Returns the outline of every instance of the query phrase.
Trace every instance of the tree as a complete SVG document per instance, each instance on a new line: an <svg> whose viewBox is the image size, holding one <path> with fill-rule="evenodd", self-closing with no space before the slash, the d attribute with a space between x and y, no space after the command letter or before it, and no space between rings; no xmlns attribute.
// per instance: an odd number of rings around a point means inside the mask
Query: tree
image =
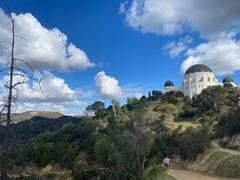
<svg viewBox="0 0 240 180"><path fill-rule="evenodd" d="M192 99L194 108L195 107L198 107L201 112L205 112L211 110L214 112L221 114L223 112L225 104L225 102L227 99L227 97L226 97L228 93L227 92L228 88L225 88L221 86L211 86L213 87L209 87L203 90L201 94L197 96Z"/></svg>
<svg viewBox="0 0 240 180"><path fill-rule="evenodd" d="M101 118L105 116L106 114L105 104L104 103L100 101L98 101L94 102L91 106L90 104L86 109L88 115L92 115L97 117L101 117Z"/></svg>
<svg viewBox="0 0 240 180"><path fill-rule="evenodd" d="M162 92L161 91L153 90L152 93L152 100L157 100L162 97Z"/></svg>
<svg viewBox="0 0 240 180"><path fill-rule="evenodd" d="M240 112L235 110L232 110L232 111L226 114L222 115L223 116L219 118L219 121L217 125L217 132L218 136L222 137L227 136L231 136L236 135L240 133L240 121L239 116L240 118Z"/></svg>
<svg viewBox="0 0 240 180"><path fill-rule="evenodd" d="M148 94L148 99L151 99L152 95L150 91Z"/></svg>
<svg viewBox="0 0 240 180"><path fill-rule="evenodd" d="M24 60L15 57L15 44L16 38L20 38L24 39L23 37L19 36L15 33L15 20L12 15L9 7L7 6L9 18L9 24L7 24L11 26L11 36L10 55L9 60L6 65L7 66L1 68L0 72L5 72L9 79L4 85L6 89L6 97L3 98L3 101L2 108L0 112L0 118L1 122L5 127L5 142L3 146L3 152L1 156L2 160L2 179L4 180L8 179L7 171L8 167L8 162L9 146L12 141L10 140L14 140L16 135L15 131L11 128L11 124L13 123L12 117L11 119L13 105L17 106L18 92L18 87L21 85L30 83L32 81L37 81L37 79L34 79L34 72L32 66L29 64ZM41 81L40 79L39 82Z"/></svg>
<svg viewBox="0 0 240 180"><path fill-rule="evenodd" d="M207 131L207 128L203 127L204 128L197 129L189 128L184 132L176 137L178 139L176 139L179 146L179 153L184 160L195 160L199 154L203 153L206 148L209 147L210 143L210 138Z"/></svg>
<svg viewBox="0 0 240 180"><path fill-rule="evenodd" d="M127 106L128 110L131 110L138 107L141 107L141 103L142 104L139 99L138 99L135 97L131 98L127 98Z"/></svg>

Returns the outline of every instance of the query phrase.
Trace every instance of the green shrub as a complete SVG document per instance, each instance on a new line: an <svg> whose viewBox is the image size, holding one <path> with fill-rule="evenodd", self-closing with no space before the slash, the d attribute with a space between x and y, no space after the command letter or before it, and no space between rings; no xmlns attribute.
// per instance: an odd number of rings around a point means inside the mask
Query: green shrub
<svg viewBox="0 0 240 180"><path fill-rule="evenodd" d="M178 107L177 109L176 105L172 104L168 104L164 105L161 105L154 108L154 111L161 112L165 113L174 114L178 111Z"/></svg>
<svg viewBox="0 0 240 180"><path fill-rule="evenodd" d="M178 144L179 148L178 152L184 160L188 160L187 159L191 160L195 160L197 157L199 155L204 152L207 147L209 147L210 143L210 137L209 137L207 129L205 128L198 129L188 128L185 132L181 134L176 137L176 140Z"/></svg>
<svg viewBox="0 0 240 180"><path fill-rule="evenodd" d="M240 132L240 111L232 111L234 112L230 112L225 115L222 116L219 121L217 127L217 134L222 137L226 135L233 136L231 135L239 134Z"/></svg>
<svg viewBox="0 0 240 180"><path fill-rule="evenodd" d="M174 180L174 178L170 177L167 172L167 169L162 165L153 165L149 167L144 171L143 178L143 180Z"/></svg>

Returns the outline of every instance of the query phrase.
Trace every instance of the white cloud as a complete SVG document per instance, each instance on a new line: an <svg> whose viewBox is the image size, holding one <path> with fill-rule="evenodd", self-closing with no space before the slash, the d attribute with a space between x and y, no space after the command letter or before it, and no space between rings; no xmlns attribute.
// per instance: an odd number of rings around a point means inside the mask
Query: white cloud
<svg viewBox="0 0 240 180"><path fill-rule="evenodd" d="M118 99L122 97L123 93L121 87L119 86L119 82L113 77L106 75L104 71L101 71L96 75L94 79L95 79L96 87L98 92L102 98L111 100L116 99Z"/></svg>
<svg viewBox="0 0 240 180"><path fill-rule="evenodd" d="M142 85L137 83L131 84L131 83L129 84L124 84L122 88L123 94L123 98L130 98L135 97L139 99L143 96L144 92L145 91L146 91L147 86L146 84Z"/></svg>
<svg viewBox="0 0 240 180"><path fill-rule="evenodd" d="M55 28L51 29L44 28L41 24L32 14L28 13L18 15L13 13L13 18L15 19L16 29L16 35L23 37L24 39L20 38L16 39L16 46L15 57L23 59L36 69L56 69L61 70L76 69L80 70L96 66L90 61L85 52L78 48L74 45L72 43L68 43L66 35L62 33L59 29ZM9 56L10 51L6 48L10 45L11 36L10 31L11 26L7 25L9 20L5 13L0 9L0 37L1 41L0 46L0 63L5 64L6 60Z"/></svg>
<svg viewBox="0 0 240 180"><path fill-rule="evenodd" d="M187 59L183 62L182 67L183 72L190 66L197 63L202 63L210 66L216 74L228 74L240 70L240 43L237 39L240 32L240 1L232 0L182 0L184 1L176 0L128 0L120 5L120 11L124 16L129 26L144 33L153 33L159 35L178 35L182 33L194 31L194 32L198 32L205 42L196 46L195 48L189 49L189 42L182 39L178 42L173 42L168 44L163 48L169 51L170 57L174 58L186 51Z"/></svg>
<svg viewBox="0 0 240 180"><path fill-rule="evenodd" d="M81 106L85 104L77 99L77 94L76 90L71 89L65 82L64 79L57 77L49 72L45 72L42 76L43 78L40 84L40 86L38 82L33 82L32 86L28 85L23 85L22 87L22 91L20 88L20 93L19 97L21 102L48 102L55 103L68 106L72 105L77 106Z"/></svg>
<svg viewBox="0 0 240 180"><path fill-rule="evenodd" d="M160 35L172 35L183 31L189 28L199 32L204 36L219 35L229 30L229 29L239 25L240 21L240 1L234 0L190 0L186 0L182 1L178 0L128 0L120 5L120 12L125 15L126 22L132 27L144 33L154 33Z"/></svg>
<svg viewBox="0 0 240 180"><path fill-rule="evenodd" d="M240 70L240 41L233 39L230 37L225 37L227 38L218 39L209 42L203 43L192 49L189 49L187 53L188 58L184 61L181 68L183 73L184 71L192 65L199 63L204 64L205 64L211 67L214 72L219 75L232 73L235 71Z"/></svg>
<svg viewBox="0 0 240 180"><path fill-rule="evenodd" d="M107 74L103 71L101 71L95 76L95 80L96 86L97 91L103 99L113 100L114 99L125 99L129 97L131 98L132 97L141 98L143 94L144 88L136 84L128 84L122 85L120 88L118 80L116 78L106 75Z"/></svg>
<svg viewBox="0 0 240 180"><path fill-rule="evenodd" d="M76 107L80 108L86 105L86 103L79 100L79 96L78 91L70 88L68 84L66 84L64 80L56 76L49 72L45 71L38 76L44 77L43 78L40 84L35 81L30 84L24 84L17 87L18 95L18 99L17 103L20 111L34 110L57 111L67 113L66 108L69 107ZM6 89L4 89L4 84L8 81L8 76L4 76L0 82L0 92L2 98L6 93ZM14 77L14 83L18 82L23 77ZM14 93L15 95L15 90Z"/></svg>
<svg viewBox="0 0 240 180"><path fill-rule="evenodd" d="M187 37L181 38L179 42L169 42L163 49L168 51L168 53L171 58L175 58L185 51L189 48L189 44L192 42L192 38L189 36L185 36Z"/></svg>

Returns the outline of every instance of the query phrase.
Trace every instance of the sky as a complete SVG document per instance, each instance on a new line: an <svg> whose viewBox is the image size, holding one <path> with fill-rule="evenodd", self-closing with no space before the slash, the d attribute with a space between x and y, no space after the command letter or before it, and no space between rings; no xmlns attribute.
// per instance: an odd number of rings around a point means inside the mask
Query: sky
<svg viewBox="0 0 240 180"><path fill-rule="evenodd" d="M17 111L39 110L58 111L66 114L81 115L87 106L97 100L104 101L107 105L112 100L118 100L121 104L125 103L127 97L139 97L153 90L162 90L165 81L170 80L177 86L181 85L185 70L192 65L200 63L208 65L214 72L220 81L227 75L232 75L235 80L236 84L240 84L240 43L239 38L240 26L240 1L236 0L123 0L116 1L108 0L53 0L49 1L45 0L40 1L30 0L8 0L16 26L16 34L23 38L16 38L16 46L15 57L23 59L29 63L35 70L35 77L42 78L41 87L35 82L19 87L19 105ZM6 9L2 0L0 0L1 5L0 16L0 65L4 66L9 58L10 27ZM7 83L7 76L1 73L1 84ZM0 92L3 96L5 92L1 85Z"/></svg>

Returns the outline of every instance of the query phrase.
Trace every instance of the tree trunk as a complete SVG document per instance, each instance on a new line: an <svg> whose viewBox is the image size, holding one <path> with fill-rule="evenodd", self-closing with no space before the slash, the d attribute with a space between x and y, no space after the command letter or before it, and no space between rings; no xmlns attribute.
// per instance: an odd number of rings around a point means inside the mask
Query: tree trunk
<svg viewBox="0 0 240 180"><path fill-rule="evenodd" d="M4 153L2 161L2 180L7 180L8 178L7 174L8 162L8 155L9 137L9 130L11 122L11 111L12 99L13 81L14 60L14 56L15 38L15 30L14 21L12 17L10 16L11 17L12 29L12 35L11 52L11 62L9 80L9 86L8 88L9 90L7 102L7 114L6 125L5 136Z"/></svg>

